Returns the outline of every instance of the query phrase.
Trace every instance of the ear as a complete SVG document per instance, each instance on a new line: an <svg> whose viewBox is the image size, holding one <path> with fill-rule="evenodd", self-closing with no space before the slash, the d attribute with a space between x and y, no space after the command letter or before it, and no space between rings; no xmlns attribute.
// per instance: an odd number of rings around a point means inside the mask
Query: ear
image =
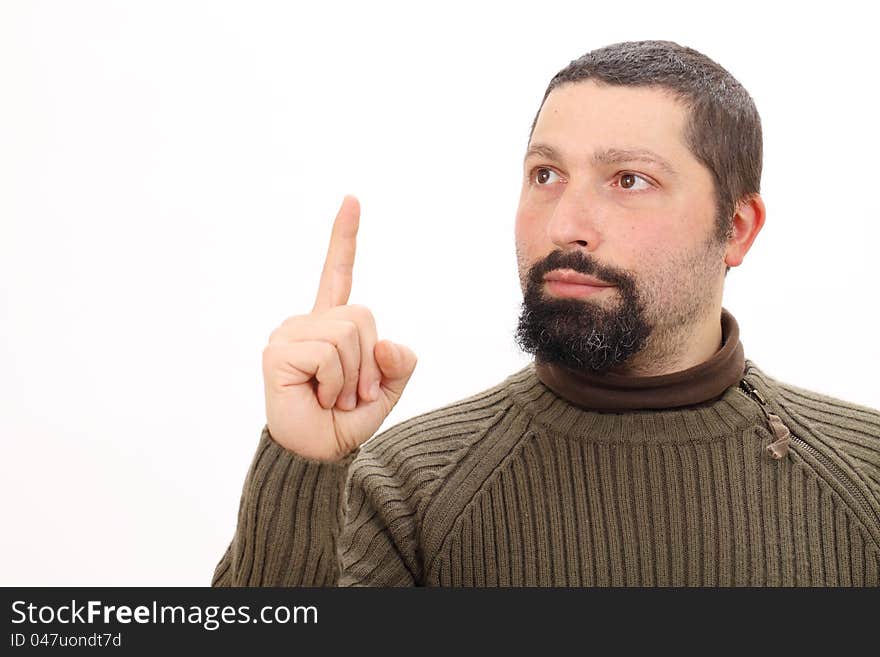
<svg viewBox="0 0 880 657"><path fill-rule="evenodd" d="M735 267L740 265L751 246L764 224L766 211L763 201L759 194L754 194L738 202L732 221L731 233L727 241L727 248L725 254L725 264L729 267Z"/></svg>

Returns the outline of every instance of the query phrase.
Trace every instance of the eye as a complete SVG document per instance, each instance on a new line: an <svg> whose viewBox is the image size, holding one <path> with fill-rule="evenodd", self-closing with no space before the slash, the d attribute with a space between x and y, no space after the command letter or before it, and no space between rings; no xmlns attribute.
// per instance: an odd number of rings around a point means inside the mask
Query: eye
<svg viewBox="0 0 880 657"><path fill-rule="evenodd" d="M636 191L643 191L651 188L651 183L645 178L637 174L631 173L618 174L619 182L619 186L624 189Z"/></svg>
<svg viewBox="0 0 880 657"><path fill-rule="evenodd" d="M562 180L557 173L548 167L538 167L532 171L530 178L531 182L540 186L544 186L552 182L556 182ZM552 180L553 175L558 179L556 181Z"/></svg>

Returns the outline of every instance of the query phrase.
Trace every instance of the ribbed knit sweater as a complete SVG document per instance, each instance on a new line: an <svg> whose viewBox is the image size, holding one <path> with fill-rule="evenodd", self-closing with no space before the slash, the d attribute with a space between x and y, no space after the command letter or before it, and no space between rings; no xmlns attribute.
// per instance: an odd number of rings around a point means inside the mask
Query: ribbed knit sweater
<svg viewBox="0 0 880 657"><path fill-rule="evenodd" d="M566 400L539 379L534 362L488 390L398 424L382 432L337 464L303 459L275 443L265 426L243 488L235 536L214 572L213 586L429 585L436 586L880 586L880 412L777 382L746 360L743 380L710 401L676 408L614 412L589 410Z"/></svg>

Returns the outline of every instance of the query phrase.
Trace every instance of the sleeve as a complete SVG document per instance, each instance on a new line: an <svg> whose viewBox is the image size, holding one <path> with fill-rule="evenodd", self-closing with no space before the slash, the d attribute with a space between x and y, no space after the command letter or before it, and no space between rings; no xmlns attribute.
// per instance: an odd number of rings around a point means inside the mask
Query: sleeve
<svg viewBox="0 0 880 657"><path fill-rule="evenodd" d="M279 445L264 426L255 457L246 476L241 497L235 534L214 572L211 586L391 586L414 585L414 578L395 545L394 539L381 514L371 510L371 492L363 487L370 479L350 474L360 449L336 463L321 462L301 457Z"/></svg>

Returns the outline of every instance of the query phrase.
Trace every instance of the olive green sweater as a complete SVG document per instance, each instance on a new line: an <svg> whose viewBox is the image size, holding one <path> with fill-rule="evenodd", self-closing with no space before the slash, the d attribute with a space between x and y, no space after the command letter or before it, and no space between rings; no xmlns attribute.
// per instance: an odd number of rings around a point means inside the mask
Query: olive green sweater
<svg viewBox="0 0 880 657"><path fill-rule="evenodd" d="M276 444L265 428L244 485L235 536L214 572L214 586L442 585L447 586L761 586L880 585L880 413L774 381L746 360L745 377L712 400L677 408L600 413L571 403L539 380L534 362L489 390L400 423L376 436L343 461L332 465L303 459Z"/></svg>

